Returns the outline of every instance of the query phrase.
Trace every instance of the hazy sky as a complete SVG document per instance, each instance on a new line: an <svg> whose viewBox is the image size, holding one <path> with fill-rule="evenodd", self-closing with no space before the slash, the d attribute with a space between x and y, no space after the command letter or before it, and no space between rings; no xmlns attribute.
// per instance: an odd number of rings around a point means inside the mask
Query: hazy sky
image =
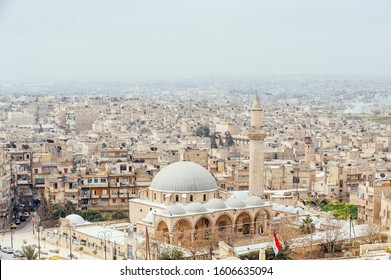
<svg viewBox="0 0 391 280"><path fill-rule="evenodd" d="M207 76L241 76L305 74L342 74L391 76L391 0L222 0L61 0L0 0L0 82L100 79L124 79L187 78Z"/></svg>

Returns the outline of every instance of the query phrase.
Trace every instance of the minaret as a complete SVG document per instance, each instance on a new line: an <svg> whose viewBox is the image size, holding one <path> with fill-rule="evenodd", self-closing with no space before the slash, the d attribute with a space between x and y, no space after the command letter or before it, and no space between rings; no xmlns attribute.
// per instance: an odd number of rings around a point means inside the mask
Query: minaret
<svg viewBox="0 0 391 280"><path fill-rule="evenodd" d="M263 159L264 161L263 152L263 141L265 137L265 132L262 128L262 116L263 110L260 105L258 97L254 95L254 98L251 110L251 127L248 132L248 137L250 141L250 159L249 182L249 194L263 197L264 193L264 176Z"/></svg>

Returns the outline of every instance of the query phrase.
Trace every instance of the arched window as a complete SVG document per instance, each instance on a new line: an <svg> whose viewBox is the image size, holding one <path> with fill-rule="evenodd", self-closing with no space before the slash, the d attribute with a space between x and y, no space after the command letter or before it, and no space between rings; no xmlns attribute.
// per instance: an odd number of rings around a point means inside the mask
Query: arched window
<svg viewBox="0 0 391 280"><path fill-rule="evenodd" d="M176 195L175 197L175 201L178 202L179 200L179 195Z"/></svg>
<svg viewBox="0 0 391 280"><path fill-rule="evenodd" d="M193 195L190 195L190 202L194 201L193 200Z"/></svg>

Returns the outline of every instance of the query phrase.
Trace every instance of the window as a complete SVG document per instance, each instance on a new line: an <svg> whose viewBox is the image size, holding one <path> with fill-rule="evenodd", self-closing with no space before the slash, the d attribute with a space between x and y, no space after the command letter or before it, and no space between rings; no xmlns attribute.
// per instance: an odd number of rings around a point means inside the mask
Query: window
<svg viewBox="0 0 391 280"><path fill-rule="evenodd" d="M34 169L34 174L37 174L38 173L38 169Z"/></svg>
<svg viewBox="0 0 391 280"><path fill-rule="evenodd" d="M121 199L121 203L125 203L125 199Z"/></svg>
<svg viewBox="0 0 391 280"><path fill-rule="evenodd" d="M175 197L175 201L178 202L179 200L179 195L176 195Z"/></svg>
<svg viewBox="0 0 391 280"><path fill-rule="evenodd" d="M57 189L58 188L58 184L56 183L52 183L52 187L55 189Z"/></svg>
<svg viewBox="0 0 391 280"><path fill-rule="evenodd" d="M136 189L133 188L131 191L132 194L136 194Z"/></svg>
<svg viewBox="0 0 391 280"><path fill-rule="evenodd" d="M190 195L190 202L194 201L193 200L193 195Z"/></svg>
<svg viewBox="0 0 391 280"><path fill-rule="evenodd" d="M89 178L88 181L89 184L92 184L93 183L93 179Z"/></svg>
<svg viewBox="0 0 391 280"><path fill-rule="evenodd" d="M112 199L112 203L116 203L116 199Z"/></svg>
<svg viewBox="0 0 391 280"><path fill-rule="evenodd" d="M105 178L101 178L101 180L100 180L102 184L103 184L107 183L107 179Z"/></svg>
<svg viewBox="0 0 391 280"><path fill-rule="evenodd" d="M36 178L35 181L36 185L40 185L45 184L45 179L43 178Z"/></svg>
<svg viewBox="0 0 391 280"><path fill-rule="evenodd" d="M97 178L94 179L94 184L95 184L99 183L99 179Z"/></svg>
<svg viewBox="0 0 391 280"><path fill-rule="evenodd" d="M203 201L206 201L206 194L204 194L203 197Z"/></svg>
<svg viewBox="0 0 391 280"><path fill-rule="evenodd" d="M154 200L156 200L156 193L154 193Z"/></svg>

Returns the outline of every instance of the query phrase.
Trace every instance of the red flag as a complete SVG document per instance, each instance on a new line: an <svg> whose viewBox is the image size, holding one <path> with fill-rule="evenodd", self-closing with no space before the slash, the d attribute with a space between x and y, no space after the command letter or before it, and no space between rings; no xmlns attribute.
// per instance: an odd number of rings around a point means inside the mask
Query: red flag
<svg viewBox="0 0 391 280"><path fill-rule="evenodd" d="M279 253L281 246L279 241L275 233L274 232L273 249L276 256Z"/></svg>

